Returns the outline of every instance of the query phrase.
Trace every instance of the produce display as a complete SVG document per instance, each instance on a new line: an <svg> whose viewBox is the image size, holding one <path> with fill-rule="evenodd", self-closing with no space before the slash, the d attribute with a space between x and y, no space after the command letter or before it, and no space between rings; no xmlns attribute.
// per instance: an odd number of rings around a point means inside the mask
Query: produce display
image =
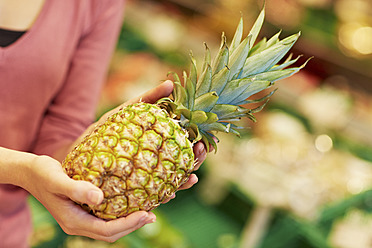
<svg viewBox="0 0 372 248"><path fill-rule="evenodd" d="M251 96L272 86L275 81L288 77L302 69L304 65L297 67L289 67L299 60L290 56L283 62L279 64L299 37L299 33L280 40L280 32L269 39L256 40L263 23L265 12L262 10L248 35L243 39L243 20L241 19L229 47L223 33L220 48L213 61L207 44L201 72L197 72L196 60L191 56L191 71L183 74L183 85L177 74L173 73L174 90L170 98L160 99L156 104L138 103L124 107L112 115L102 124L96 127L64 160L63 168L72 179L89 181L104 191L104 201L98 205L83 205L84 209L103 219L113 219L125 216L135 211L141 210L150 211L158 206L175 192L186 182L195 165L193 150L193 144L203 140L207 148L211 145L217 149L215 132L232 133L238 135L240 128L237 123L243 116L255 121L254 113L260 111L266 103L252 109L247 107L251 103L264 102L273 94L274 90L259 99L247 100Z"/></svg>

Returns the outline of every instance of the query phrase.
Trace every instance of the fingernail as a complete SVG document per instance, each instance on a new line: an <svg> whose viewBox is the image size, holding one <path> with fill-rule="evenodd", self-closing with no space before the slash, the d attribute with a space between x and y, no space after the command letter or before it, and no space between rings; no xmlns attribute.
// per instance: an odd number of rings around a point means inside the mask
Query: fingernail
<svg viewBox="0 0 372 248"><path fill-rule="evenodd" d="M88 192L88 197L89 201L93 204L100 204L102 200L101 198L101 194L98 192L94 190Z"/></svg>
<svg viewBox="0 0 372 248"><path fill-rule="evenodd" d="M164 85L168 85L166 84L170 85L173 85L173 82L169 80L167 80L161 83Z"/></svg>

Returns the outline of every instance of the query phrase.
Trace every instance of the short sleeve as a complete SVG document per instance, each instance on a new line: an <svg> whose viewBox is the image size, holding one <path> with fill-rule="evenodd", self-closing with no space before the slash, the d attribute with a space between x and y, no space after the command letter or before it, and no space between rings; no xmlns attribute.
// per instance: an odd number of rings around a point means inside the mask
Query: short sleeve
<svg viewBox="0 0 372 248"><path fill-rule="evenodd" d="M107 69L119 35L124 9L124 1L120 0L106 0L104 1L91 1L93 5L91 6L89 24L87 28L82 34L72 58L62 86L47 109L43 118L34 147L33 152L37 154L41 154L53 156L54 152L62 145L75 141L90 124L94 121L96 108L102 87L106 77Z"/></svg>

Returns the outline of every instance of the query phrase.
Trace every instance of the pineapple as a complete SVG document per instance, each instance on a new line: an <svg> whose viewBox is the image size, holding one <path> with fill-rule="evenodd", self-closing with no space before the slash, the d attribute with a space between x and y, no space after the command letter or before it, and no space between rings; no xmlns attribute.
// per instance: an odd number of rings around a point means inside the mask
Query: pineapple
<svg viewBox="0 0 372 248"><path fill-rule="evenodd" d="M171 98L160 99L156 104L138 103L123 107L110 116L69 153L62 164L65 171L71 178L78 180L86 180L101 188L104 193L104 201L98 205L84 205L83 208L100 218L108 220L126 216L132 212L142 210L149 211L157 207L187 181L195 166L193 144L201 140L208 148L211 144L216 150L215 132L224 132L239 135L239 127L236 122L245 117L255 121L254 113L261 110L265 103L254 109L243 107L250 103L265 101L272 95L274 91L259 99L246 100L251 96L272 86L275 81L292 75L300 70L305 64L299 67L287 68L298 60L290 57L282 63L277 64L287 53L299 37L299 32L280 41L278 33L268 40L264 38L255 44L264 19L264 10L262 10L247 37L243 38L243 22L241 18L230 46L227 46L226 37L222 34L221 48L212 62L209 48L205 44L205 58L199 75L195 61L191 54L191 72L183 74L183 84L174 72L174 89Z"/></svg>

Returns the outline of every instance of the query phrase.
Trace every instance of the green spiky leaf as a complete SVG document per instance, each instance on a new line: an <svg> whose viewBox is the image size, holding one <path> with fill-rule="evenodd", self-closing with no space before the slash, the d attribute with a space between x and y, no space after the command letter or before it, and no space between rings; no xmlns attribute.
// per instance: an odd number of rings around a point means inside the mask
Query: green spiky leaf
<svg viewBox="0 0 372 248"><path fill-rule="evenodd" d="M239 136L241 128L235 124L242 118L248 118L255 122L254 113L262 110L276 89L258 99L249 99L254 95L272 86L274 82L293 75L302 69L308 61L298 67L289 67L298 61L299 57L292 59L291 54L283 63L278 64L287 54L299 37L300 33L295 34L280 40L280 31L268 39L264 37L260 41L256 42L265 17L265 12L263 8L247 36L242 41L243 33L243 19L241 18L229 47L227 45L227 38L223 32L221 39L221 46L211 62L211 52L205 43L205 53L200 75L197 71L197 65L191 53L191 67L189 76L184 72L184 83L183 87L178 77L174 74L175 84L173 95L175 103L171 103L169 99L159 102L163 105L168 105L165 107L174 113L170 115L179 118L180 124L190 133L190 139L196 142L201 139L207 146L211 145L217 149L214 132L223 132L232 133ZM259 107L250 109L248 104L263 102Z"/></svg>
<svg viewBox="0 0 372 248"><path fill-rule="evenodd" d="M206 68L206 67L211 65L211 56L209 48L207 44L205 43L204 42L205 49L204 60L202 70L203 72Z"/></svg>
<svg viewBox="0 0 372 248"><path fill-rule="evenodd" d="M241 17L239 23L237 27L233 38L230 47L230 51L233 53L238 46L240 45L243 35L243 17Z"/></svg>
<svg viewBox="0 0 372 248"><path fill-rule="evenodd" d="M199 78L197 85L196 97L200 97L199 96L209 92L211 87L212 81L212 69L210 65L208 64L205 68L203 72Z"/></svg>
<svg viewBox="0 0 372 248"><path fill-rule="evenodd" d="M239 105L243 104L246 99L255 94L264 90L273 84L269 81L259 80L255 81L253 81L242 93L233 100L231 104L235 105Z"/></svg>
<svg viewBox="0 0 372 248"><path fill-rule="evenodd" d="M212 67L213 74L216 74L228 64L229 56L229 51L228 47L226 43L226 37L224 33L223 32L221 39L221 46L219 51L213 62Z"/></svg>
<svg viewBox="0 0 372 248"><path fill-rule="evenodd" d="M198 106L198 110L208 112L211 110L218 100L219 96L218 95L214 90L213 92L209 92L202 95L195 99L195 105Z"/></svg>
<svg viewBox="0 0 372 248"><path fill-rule="evenodd" d="M232 54L229 60L229 64L228 67L230 71L228 80L236 79L242 69L244 65L250 49L249 44L250 41L253 35L249 35L244 39Z"/></svg>
<svg viewBox="0 0 372 248"><path fill-rule="evenodd" d="M300 33L293 35L284 39L277 43L262 51L247 58L243 69L242 78L248 77L260 73L264 72L270 69L283 58L297 40L300 34Z"/></svg>
<svg viewBox="0 0 372 248"><path fill-rule="evenodd" d="M191 67L190 71L189 78L193 84L195 89L196 89L197 81L197 75L196 62L192 54L193 53L190 53Z"/></svg>
<svg viewBox="0 0 372 248"><path fill-rule="evenodd" d="M220 94L224 89L229 80L230 71L228 67L225 67L222 69L216 74L212 77L212 81L210 91L214 91L218 94Z"/></svg>
<svg viewBox="0 0 372 248"><path fill-rule="evenodd" d="M250 33L252 36L251 40L250 41L250 47L254 47L253 46L258 36L263 24L265 16L265 9L262 9L262 10L259 15L257 19L251 29Z"/></svg>

